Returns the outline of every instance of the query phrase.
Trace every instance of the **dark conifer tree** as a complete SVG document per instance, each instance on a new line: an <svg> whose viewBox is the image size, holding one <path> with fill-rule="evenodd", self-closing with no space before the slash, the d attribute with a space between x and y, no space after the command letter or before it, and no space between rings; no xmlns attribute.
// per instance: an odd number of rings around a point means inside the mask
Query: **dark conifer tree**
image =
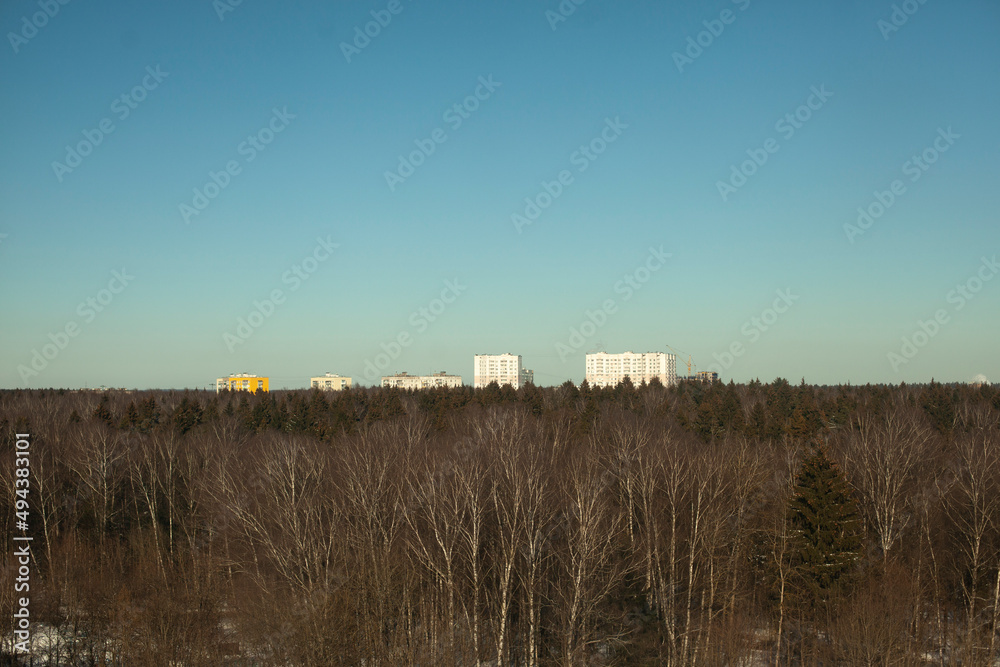
<svg viewBox="0 0 1000 667"><path fill-rule="evenodd" d="M944 434L950 433L955 423L955 410L953 396L953 392L943 385L932 380L930 384L924 392L921 399L921 405L935 429Z"/></svg>
<svg viewBox="0 0 1000 667"><path fill-rule="evenodd" d="M212 397L207 403L203 415L203 421L206 423L214 422L218 417L218 401L216 397Z"/></svg>
<svg viewBox="0 0 1000 667"><path fill-rule="evenodd" d="M500 389L498 399L500 403L513 403L517 402L517 394L511 385L505 383Z"/></svg>
<svg viewBox="0 0 1000 667"><path fill-rule="evenodd" d="M124 430L134 430L138 424L139 418L138 411L134 402L130 401L126 409L125 414L122 419L119 427Z"/></svg>
<svg viewBox="0 0 1000 667"><path fill-rule="evenodd" d="M543 413L544 405L544 398L541 390L532 383L526 383L518 392L520 400L531 412L534 416L539 416Z"/></svg>
<svg viewBox="0 0 1000 667"><path fill-rule="evenodd" d="M113 425L114 419L109 407L109 398L107 394L104 394L100 402L93 412L92 417L96 420L102 421L109 426Z"/></svg>
<svg viewBox="0 0 1000 667"><path fill-rule="evenodd" d="M848 586L859 566L862 541L862 524L852 492L845 478L835 463L829 459L823 447L819 447L804 462L796 482L795 491L789 506L789 520L794 538L793 563L801 581L805 600L810 606L821 607L837 596Z"/></svg>
<svg viewBox="0 0 1000 667"><path fill-rule="evenodd" d="M499 384L495 381L491 381L487 386L483 388L479 396L480 403L484 406L498 404L501 400Z"/></svg>
<svg viewBox="0 0 1000 667"><path fill-rule="evenodd" d="M197 399L193 399L185 395L175 409L171 418L172 423L177 432L182 435L198 424L202 423L203 410Z"/></svg>
<svg viewBox="0 0 1000 667"><path fill-rule="evenodd" d="M630 377L627 374L623 379L614 389L614 400L622 408L628 410L634 410L639 406L638 392Z"/></svg>
<svg viewBox="0 0 1000 667"><path fill-rule="evenodd" d="M140 404L138 412L139 413L138 428L142 433L148 433L159 424L161 413L160 409L153 396L149 396L149 398Z"/></svg>

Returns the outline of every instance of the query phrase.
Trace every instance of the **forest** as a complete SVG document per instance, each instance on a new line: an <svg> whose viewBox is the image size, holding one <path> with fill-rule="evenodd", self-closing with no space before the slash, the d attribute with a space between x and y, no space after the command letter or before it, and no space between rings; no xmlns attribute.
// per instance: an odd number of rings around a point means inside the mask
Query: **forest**
<svg viewBox="0 0 1000 667"><path fill-rule="evenodd" d="M0 665L216 666L221 665L433 665L489 667L563 665L768 666L803 665L996 666L1000 657L1000 387L958 384L814 386L780 379L770 382L620 386L608 389L574 386L471 389L238 392L13 390L0 392L0 517L5 547L0 608L11 619L18 601L13 535L31 536L31 653L14 653L11 630L3 629ZM31 434L27 532L17 529L16 442L18 433Z"/></svg>

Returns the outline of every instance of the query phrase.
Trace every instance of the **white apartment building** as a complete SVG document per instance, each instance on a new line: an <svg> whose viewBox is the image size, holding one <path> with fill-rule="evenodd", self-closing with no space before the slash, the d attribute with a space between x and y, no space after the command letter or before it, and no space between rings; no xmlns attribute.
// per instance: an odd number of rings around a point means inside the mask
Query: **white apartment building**
<svg viewBox="0 0 1000 667"><path fill-rule="evenodd" d="M392 376L382 376L381 381L381 387L393 387L403 389L423 389L439 387L462 387L462 380L461 376L453 375L449 375L444 371L427 376L412 376L405 372L398 373Z"/></svg>
<svg viewBox="0 0 1000 667"><path fill-rule="evenodd" d="M474 388L483 388L495 381L500 387L508 383L513 389L518 389L525 384L533 381L533 371L523 368L521 355L514 355L510 353L496 355L486 354L474 355Z"/></svg>
<svg viewBox="0 0 1000 667"><path fill-rule="evenodd" d="M644 382L648 384L655 376L665 386L676 384L676 355L661 352L639 353L628 352L612 354L604 352L586 355L586 380L591 386L600 387L617 386L627 375L634 386Z"/></svg>
<svg viewBox="0 0 1000 667"><path fill-rule="evenodd" d="M325 375L310 378L310 387L317 388L326 391L338 391L350 388L352 384L352 378L331 373L326 373Z"/></svg>

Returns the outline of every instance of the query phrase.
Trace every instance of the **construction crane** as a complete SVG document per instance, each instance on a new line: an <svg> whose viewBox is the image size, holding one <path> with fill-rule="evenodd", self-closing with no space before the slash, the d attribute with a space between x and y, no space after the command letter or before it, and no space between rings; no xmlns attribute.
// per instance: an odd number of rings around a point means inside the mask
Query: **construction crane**
<svg viewBox="0 0 1000 667"><path fill-rule="evenodd" d="M676 355L682 358L686 354L687 358L686 367L687 365L687 379L693 379L692 370L693 367L696 368L696 366L692 361L692 356L686 353L683 353L668 345L665 346Z"/></svg>

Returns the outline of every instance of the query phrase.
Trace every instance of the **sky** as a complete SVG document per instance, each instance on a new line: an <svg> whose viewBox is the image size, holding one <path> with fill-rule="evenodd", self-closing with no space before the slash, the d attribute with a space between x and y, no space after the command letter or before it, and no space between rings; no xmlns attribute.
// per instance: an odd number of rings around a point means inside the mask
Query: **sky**
<svg viewBox="0 0 1000 667"><path fill-rule="evenodd" d="M459 374L471 385L474 354L519 353L540 386L582 381L588 351L678 352L678 370L716 370L724 381L787 379L817 384L1000 380L1000 265L1000 125L1000 6L991 0L823 2L551 0L471 3L398 0L266 3L255 0L108 2L9 0L0 8L0 387L206 388L230 372L269 375L272 388L308 387L310 377L332 371L367 386L394 372Z"/></svg>

